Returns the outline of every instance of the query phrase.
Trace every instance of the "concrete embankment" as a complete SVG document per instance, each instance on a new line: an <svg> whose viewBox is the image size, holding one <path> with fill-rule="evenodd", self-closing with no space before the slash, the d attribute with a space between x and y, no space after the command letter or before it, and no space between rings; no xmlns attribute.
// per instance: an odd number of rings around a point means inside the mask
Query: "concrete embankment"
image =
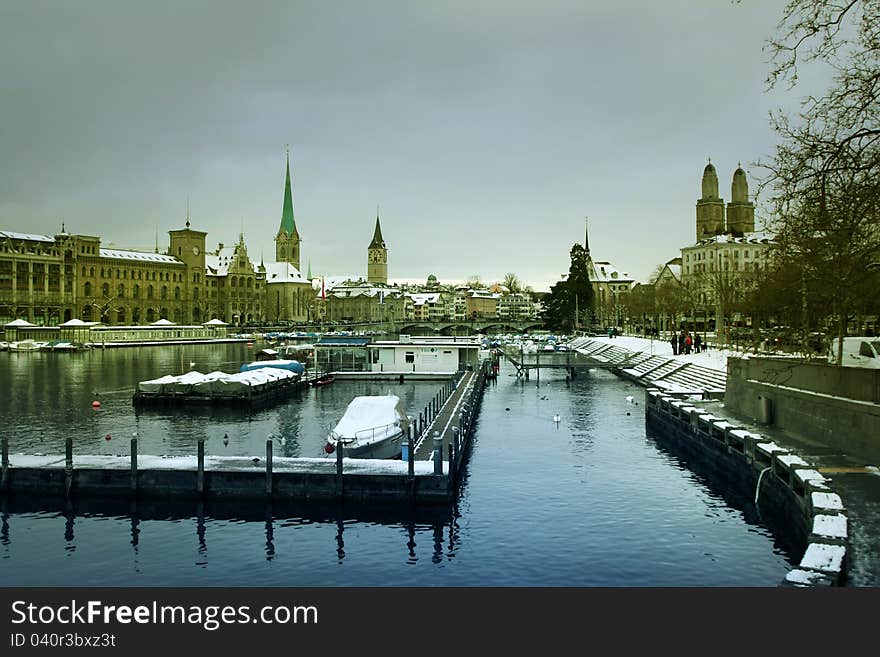
<svg viewBox="0 0 880 657"><path fill-rule="evenodd" d="M856 514L850 513L841 496L832 489L832 482L815 462L803 458L790 433L772 430L772 436L732 412L725 399L732 382L735 390L742 373L732 363L748 363L749 359L729 358L730 371L683 364L670 355L656 355L608 345L610 341L581 338L577 344L578 351L618 363L612 371L646 387L646 423L656 429L655 438L700 465L713 479L755 498L755 504L763 520L800 555L798 565L787 575L782 584L796 586L833 586L846 584L852 557L850 515L858 515L860 532L876 530L874 503L857 496L849 498L856 508ZM859 584L877 584L869 566L861 571ZM790 373L793 361L787 360L782 369Z"/></svg>
<svg viewBox="0 0 880 657"><path fill-rule="evenodd" d="M656 437L707 466L713 473L744 492L754 491L755 503L762 516L774 530L785 535L802 556L797 567L788 573L782 584L794 586L838 586L845 582L849 531L847 512L839 495L831 490L828 479L800 457L766 437L748 430L702 407L703 401L673 396L656 389L646 391L646 422L659 430Z"/></svg>

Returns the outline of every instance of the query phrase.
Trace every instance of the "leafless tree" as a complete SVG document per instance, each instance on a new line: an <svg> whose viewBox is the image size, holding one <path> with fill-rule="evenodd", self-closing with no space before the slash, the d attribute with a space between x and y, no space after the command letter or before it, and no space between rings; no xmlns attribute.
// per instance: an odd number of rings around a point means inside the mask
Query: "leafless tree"
<svg viewBox="0 0 880 657"><path fill-rule="evenodd" d="M766 193L771 214L770 228L777 234L779 266L798 269L804 306L809 298L822 300L816 310L825 314L841 341L850 319L871 304L880 280L878 269L869 267L880 257L880 4L874 0L792 0L785 8L776 36L767 43L772 64L767 80L770 89L787 80L790 89L797 86L799 67L808 62L828 64L833 72L832 82L824 95L803 98L800 110L794 117L779 111L771 115L771 122L780 142L771 158L757 164L768 172L761 182L759 194Z"/></svg>

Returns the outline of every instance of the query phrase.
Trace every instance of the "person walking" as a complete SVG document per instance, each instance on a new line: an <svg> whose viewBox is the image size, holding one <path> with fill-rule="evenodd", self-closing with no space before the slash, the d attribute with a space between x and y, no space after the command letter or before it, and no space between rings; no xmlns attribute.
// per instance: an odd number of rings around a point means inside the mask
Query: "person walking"
<svg viewBox="0 0 880 657"><path fill-rule="evenodd" d="M678 355L678 339L674 332L670 341L672 347L673 353L673 355Z"/></svg>
<svg viewBox="0 0 880 657"><path fill-rule="evenodd" d="M692 342L693 342L691 334L688 332L686 332L685 337L685 353L690 355L692 348Z"/></svg>
<svg viewBox="0 0 880 657"><path fill-rule="evenodd" d="M702 341L701 337L699 333L696 333L694 337L694 346L696 354L701 352L702 345Z"/></svg>

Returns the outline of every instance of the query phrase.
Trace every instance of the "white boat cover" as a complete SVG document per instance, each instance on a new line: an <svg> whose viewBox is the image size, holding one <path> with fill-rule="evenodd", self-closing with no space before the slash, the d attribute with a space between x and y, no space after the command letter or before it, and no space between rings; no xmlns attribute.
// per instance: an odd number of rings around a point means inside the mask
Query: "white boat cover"
<svg viewBox="0 0 880 657"><path fill-rule="evenodd" d="M382 396L363 396L355 397L349 404L343 417L337 424L331 436L344 442L355 440L361 445L382 440L395 435L400 432L400 421L405 415L400 407L400 398L395 395L386 395Z"/></svg>
<svg viewBox="0 0 880 657"><path fill-rule="evenodd" d="M261 391L272 387L280 382L299 378L297 373L281 369L263 368L263 369L233 374L216 371L205 374L194 371L181 375L168 375L154 380L139 382L137 389L139 393L175 395L190 394L210 396L226 396L235 397L245 395L252 391Z"/></svg>

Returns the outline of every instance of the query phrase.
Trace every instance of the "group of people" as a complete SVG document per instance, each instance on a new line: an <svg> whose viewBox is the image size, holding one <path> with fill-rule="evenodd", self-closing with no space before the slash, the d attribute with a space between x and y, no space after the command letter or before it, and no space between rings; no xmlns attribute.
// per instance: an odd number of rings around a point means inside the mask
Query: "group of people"
<svg viewBox="0 0 880 657"><path fill-rule="evenodd" d="M693 337L689 331L682 329L678 335L673 335L670 341L674 355L697 353L705 351L707 346L699 333L694 333Z"/></svg>

